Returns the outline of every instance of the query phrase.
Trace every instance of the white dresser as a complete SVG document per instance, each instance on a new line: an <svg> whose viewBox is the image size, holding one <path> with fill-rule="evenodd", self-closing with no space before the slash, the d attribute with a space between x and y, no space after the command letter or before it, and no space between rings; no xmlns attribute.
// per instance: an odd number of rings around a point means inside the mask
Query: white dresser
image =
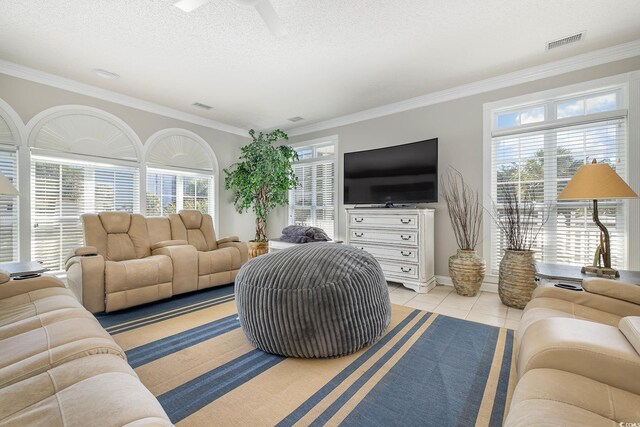
<svg viewBox="0 0 640 427"><path fill-rule="evenodd" d="M420 293L426 293L435 286L434 263L434 210L425 208L347 208L347 243L371 253L379 262L388 281L400 283L404 286Z"/></svg>

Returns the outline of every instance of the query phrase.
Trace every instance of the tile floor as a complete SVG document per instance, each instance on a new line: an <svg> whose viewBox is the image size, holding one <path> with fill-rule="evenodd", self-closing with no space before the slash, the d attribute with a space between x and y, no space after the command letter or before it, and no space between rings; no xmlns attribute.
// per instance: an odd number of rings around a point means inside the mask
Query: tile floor
<svg viewBox="0 0 640 427"><path fill-rule="evenodd" d="M522 314L522 310L508 307L502 304L497 293L487 292L480 292L476 297L466 297L457 295L452 286L439 285L426 294L419 294L398 284L388 282L391 303L445 315L495 326L516 329Z"/></svg>

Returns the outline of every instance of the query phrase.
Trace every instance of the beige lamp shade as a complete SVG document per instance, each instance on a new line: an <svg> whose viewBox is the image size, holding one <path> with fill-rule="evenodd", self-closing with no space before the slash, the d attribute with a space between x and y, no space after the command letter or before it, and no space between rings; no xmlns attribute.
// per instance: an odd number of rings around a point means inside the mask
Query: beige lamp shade
<svg viewBox="0 0 640 427"><path fill-rule="evenodd" d="M558 197L558 200L580 200L589 199L593 200L606 199L637 198L638 196L608 164L604 163L583 164L578 170Z"/></svg>
<svg viewBox="0 0 640 427"><path fill-rule="evenodd" d="M0 195L19 195L19 193L8 179L0 171Z"/></svg>

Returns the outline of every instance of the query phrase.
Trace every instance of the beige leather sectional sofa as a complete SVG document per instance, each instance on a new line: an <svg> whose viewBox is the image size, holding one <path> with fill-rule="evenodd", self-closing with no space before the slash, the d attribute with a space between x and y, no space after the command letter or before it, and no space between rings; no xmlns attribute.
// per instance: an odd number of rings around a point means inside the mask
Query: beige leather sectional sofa
<svg viewBox="0 0 640 427"><path fill-rule="evenodd" d="M636 425L640 422L640 286L607 279L591 278L583 281L584 291L579 292L548 286L541 286L535 290L531 302L526 306L516 336L518 381L505 425L512 426L555 425L605 426Z"/></svg>
<svg viewBox="0 0 640 427"><path fill-rule="evenodd" d="M63 425L68 427L103 426L168 426L172 425L157 399L145 388L127 362L124 352L98 322L77 300L73 293L58 279L46 276L18 281L10 280L6 272L0 271L0 383L0 426L50 426Z"/></svg>
<svg viewBox="0 0 640 427"><path fill-rule="evenodd" d="M84 228L85 246L75 250L66 262L67 280L70 288L87 309L93 313L105 311L109 312L163 299L179 294L231 283L235 280L237 273L248 257L247 245L235 236L217 240L211 216L192 210L185 210L167 217L150 217L122 212L105 212L97 214L86 214L81 217Z"/></svg>

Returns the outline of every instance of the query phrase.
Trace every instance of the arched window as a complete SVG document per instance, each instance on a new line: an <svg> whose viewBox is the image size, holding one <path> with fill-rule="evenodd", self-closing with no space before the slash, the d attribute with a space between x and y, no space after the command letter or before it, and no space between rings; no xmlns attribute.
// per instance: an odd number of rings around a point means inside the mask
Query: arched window
<svg viewBox="0 0 640 427"><path fill-rule="evenodd" d="M176 212L182 209L197 209L204 213L210 213L216 220L216 191L218 167L216 158L210 146L198 135L183 129L166 129L153 135L145 145L145 157L147 169L146 176L146 215L163 215Z"/></svg>
<svg viewBox="0 0 640 427"><path fill-rule="evenodd" d="M18 180L18 150L21 143L21 137L18 127L23 125L18 116L7 103L0 99L0 171L19 191ZM0 195L0 262L10 262L19 260L19 201L17 196Z"/></svg>
<svg viewBox="0 0 640 427"><path fill-rule="evenodd" d="M138 137L124 122L109 113L94 108L75 106L53 107L41 113L29 122L29 145L31 149L31 259L39 261L55 272L63 270L66 256L70 250L83 244L83 232L79 217L84 213L116 210L121 211L140 212L139 181L139 160L142 147Z"/></svg>

